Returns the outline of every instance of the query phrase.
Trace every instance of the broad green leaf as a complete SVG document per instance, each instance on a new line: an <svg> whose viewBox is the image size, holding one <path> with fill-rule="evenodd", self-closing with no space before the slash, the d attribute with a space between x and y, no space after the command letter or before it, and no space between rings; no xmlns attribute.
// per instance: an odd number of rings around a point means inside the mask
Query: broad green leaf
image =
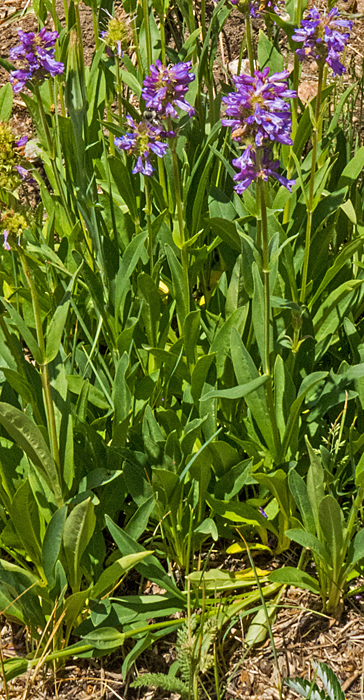
<svg viewBox="0 0 364 700"><path fill-rule="evenodd" d="M250 355L246 349L237 330L233 329L231 332L231 355L235 373L239 385L243 385L256 379L260 376L256 367ZM264 389L260 387L253 392L246 395L245 400L271 453L275 455L275 447L273 434Z"/></svg>
<svg viewBox="0 0 364 700"><path fill-rule="evenodd" d="M185 320L183 332L184 339L183 337L184 346L187 358L188 364L192 366L196 364L197 356L197 348L200 330L200 318L201 314L200 310L190 311Z"/></svg>
<svg viewBox="0 0 364 700"><path fill-rule="evenodd" d="M331 566L331 554L322 542L315 536L310 533L300 529L290 529L286 531L287 537L297 543L306 548L308 548L319 556L322 561Z"/></svg>
<svg viewBox="0 0 364 700"><path fill-rule="evenodd" d="M91 632L82 639L82 644L89 644L96 649L105 650L109 650L116 649L123 645L125 640L125 634L124 634L113 628L104 627Z"/></svg>
<svg viewBox="0 0 364 700"><path fill-rule="evenodd" d="M90 498L88 498L75 506L66 520L63 531L63 543L69 577L69 582L73 592L79 592L82 575L82 570L80 564L82 556L93 534L96 522L93 505Z"/></svg>
<svg viewBox="0 0 364 700"><path fill-rule="evenodd" d="M40 567L41 563L41 544L40 521L38 506L30 486L28 478L26 479L16 492L12 502L10 514L13 525L23 545L25 551L36 566Z"/></svg>
<svg viewBox="0 0 364 700"><path fill-rule="evenodd" d="M259 67L261 71L268 65L271 73L281 72L284 68L283 63L283 56L277 49L272 42L260 28L257 50Z"/></svg>
<svg viewBox="0 0 364 700"><path fill-rule="evenodd" d="M244 397L248 394L254 391L260 387L269 379L269 375L262 375L244 385L240 385L224 390L213 390L203 395L203 400L208 400L212 398L222 398L236 400Z"/></svg>
<svg viewBox="0 0 364 700"><path fill-rule="evenodd" d="M173 250L167 243L165 249L169 267L171 272L173 289L173 296L176 302L177 313L181 327L183 328L186 316L186 304L183 280L183 272L182 267Z"/></svg>
<svg viewBox="0 0 364 700"><path fill-rule="evenodd" d="M215 499L211 494L206 494L206 501L213 511L215 511L220 516L236 523L248 523L254 526L266 528L275 531L275 529L271 524L258 510L249 504L235 501L224 501Z"/></svg>
<svg viewBox="0 0 364 700"><path fill-rule="evenodd" d="M126 379L126 374L128 370L129 362L129 356L125 351L123 355L120 359L117 366L113 390L112 396L115 414L114 413L113 436L119 436L118 434L121 424L128 418L131 402L131 394Z"/></svg>
<svg viewBox="0 0 364 700"><path fill-rule="evenodd" d="M288 484L299 511L300 512L305 529L312 534L315 535L316 531L315 522L312 511L311 503L308 495L308 491L305 482L295 469L291 469L288 476Z"/></svg>
<svg viewBox="0 0 364 700"><path fill-rule="evenodd" d="M25 413L7 403L0 402L0 422L10 435L18 446L25 452L39 471L52 490L57 501L62 503L62 494L58 478L57 470L56 466L43 437L39 429Z"/></svg>
<svg viewBox="0 0 364 700"><path fill-rule="evenodd" d="M319 517L319 506L325 495L324 486L324 473L320 458L313 449L310 444L306 436L306 443L310 460L310 465L307 476L307 489L308 497L310 501L312 509L312 514L315 522L316 534L320 534L321 531Z"/></svg>
<svg viewBox="0 0 364 700"><path fill-rule="evenodd" d="M364 558L364 529L360 529L355 536L353 543L353 551L352 556L349 563L351 567L357 563L360 560Z"/></svg>
<svg viewBox="0 0 364 700"><path fill-rule="evenodd" d="M288 449L295 437L295 433L298 429L298 423L302 404L308 394L315 385L327 377L328 372L315 372L305 377L301 384L297 397L292 404L290 408L290 412L282 444L280 456L281 461L284 461Z"/></svg>
<svg viewBox="0 0 364 700"><path fill-rule="evenodd" d="M50 363L56 356L59 350L64 329L68 313L70 303L69 298L69 294L67 294L62 301L62 302L57 308L48 327L46 337L46 355L44 359L44 364Z"/></svg>
<svg viewBox="0 0 364 700"><path fill-rule="evenodd" d="M178 589L163 567L155 556L149 554L145 561L142 561L135 565L136 570L143 576L148 579L153 581L163 588L181 598L184 598ZM110 517L106 514L105 518L106 524L114 540L122 555L124 556L147 551L141 545L112 521Z"/></svg>
<svg viewBox="0 0 364 700"><path fill-rule="evenodd" d="M191 380L191 394L196 406L198 407L198 403L209 371L212 364L215 358L215 354L209 354L203 356L198 359L196 364L193 370Z"/></svg>
<svg viewBox="0 0 364 700"><path fill-rule="evenodd" d="M0 90L0 122L7 122L10 118L12 112L13 104L13 91L12 87L10 83L6 83Z"/></svg>
<svg viewBox="0 0 364 700"><path fill-rule="evenodd" d="M128 555L119 559L103 571L100 577L90 592L90 597L97 599L104 597L125 574L128 571L145 558L149 556L152 552L148 551L143 551Z"/></svg>
<svg viewBox="0 0 364 700"><path fill-rule="evenodd" d="M146 529L148 524L149 518L155 507L155 497L153 493L148 499L141 504L131 518L124 527L124 531L131 537L136 540L143 534Z"/></svg>
<svg viewBox="0 0 364 700"><path fill-rule="evenodd" d="M354 292L363 284L364 280L359 279L355 280L351 279L343 283L333 290L320 306L313 319L313 323L316 342L320 342L330 333L335 333L341 321L341 317L342 309L339 309L339 304L345 300L349 303Z"/></svg>
<svg viewBox="0 0 364 700"><path fill-rule="evenodd" d="M269 581L280 583L287 585L291 585L308 590L317 595L320 595L320 589L317 580L312 577L308 574L293 567L285 567L269 573Z"/></svg>
<svg viewBox="0 0 364 700"><path fill-rule="evenodd" d="M141 313L147 337L149 344L153 347L157 347L157 340L160 316L160 296L156 285L153 279L147 274L143 272L138 277L138 295L142 302Z"/></svg>
<svg viewBox="0 0 364 700"><path fill-rule="evenodd" d="M336 583L339 572L340 558L342 551L344 540L344 534L345 522L343 513L337 500L331 495L326 495L319 505L319 520L322 532L326 540L328 550L330 553L333 569L333 578Z"/></svg>
<svg viewBox="0 0 364 700"><path fill-rule="evenodd" d="M266 639L268 633L269 627L274 623L277 612L277 606L268 604L265 611L263 608L258 611L250 623L247 632L244 636L244 642L248 649L255 645L260 644Z"/></svg>
<svg viewBox="0 0 364 700"><path fill-rule="evenodd" d="M283 469L279 469L274 472L269 474L254 473L254 479L264 487L270 491L279 504L281 510L287 519L291 516L291 511L292 507L291 498L288 486L288 480L287 475Z"/></svg>
<svg viewBox="0 0 364 700"><path fill-rule="evenodd" d="M348 242L335 258L332 266L327 271L318 288L311 300L309 305L311 309L315 303L319 298L322 293L343 267L346 263L362 246L362 238Z"/></svg>
<svg viewBox="0 0 364 700"><path fill-rule="evenodd" d="M18 330L22 336L24 340L36 363L40 366L43 362L43 357L41 351L37 342L34 336L20 315L12 305L7 300L0 296L2 302L9 314L13 323Z"/></svg>
<svg viewBox="0 0 364 700"><path fill-rule="evenodd" d="M353 158L349 162L344 169L341 174L337 187L339 189L347 185L350 186L352 182L356 181L359 175L362 171L364 167L364 146L361 146L356 152Z"/></svg>
<svg viewBox="0 0 364 700"><path fill-rule="evenodd" d="M62 540L63 530L67 512L67 507L64 505L53 514L52 518L47 527L44 538L42 548L42 567L50 588L54 585L55 580L54 571L56 563L58 559Z"/></svg>
<svg viewBox="0 0 364 700"><path fill-rule="evenodd" d="M219 592L236 588L242 588L249 587L256 584L256 578L253 570L249 568L243 571L234 572L230 572L219 569L213 569L203 573L196 571L191 573L188 578L193 584L198 586L207 590ZM262 582L266 581L269 572L256 567L256 574Z"/></svg>
<svg viewBox="0 0 364 700"><path fill-rule="evenodd" d="M215 353L216 357L217 377L220 378L224 371L225 361L229 351L231 343L231 335L233 331L240 339L244 331L249 309L248 304L244 305L245 306L240 307L227 319L221 328L217 333L210 347L210 353ZM244 384L248 380L241 381L238 379L239 384Z"/></svg>

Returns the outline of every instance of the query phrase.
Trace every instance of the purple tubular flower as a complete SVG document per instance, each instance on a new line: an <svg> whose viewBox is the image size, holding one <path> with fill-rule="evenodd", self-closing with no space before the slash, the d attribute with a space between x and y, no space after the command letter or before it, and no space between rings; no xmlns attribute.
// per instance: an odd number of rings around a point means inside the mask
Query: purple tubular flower
<svg viewBox="0 0 364 700"><path fill-rule="evenodd" d="M9 243L8 242L9 231L8 229L4 229L3 232L3 246L5 250L10 251L11 249L11 247Z"/></svg>
<svg viewBox="0 0 364 700"><path fill-rule="evenodd" d="M15 146L19 148L25 146L28 140L28 136L24 136L19 139L19 140L15 142Z"/></svg>
<svg viewBox="0 0 364 700"><path fill-rule="evenodd" d="M260 505L259 510L261 514L262 514L264 518L268 518L267 514L266 513L262 507Z"/></svg>
<svg viewBox="0 0 364 700"><path fill-rule="evenodd" d="M338 54L343 51L348 41L352 27L352 21L341 19L337 7L333 8L327 13L321 14L317 8L313 7L308 13L306 19L302 21L301 26L292 34L292 39L297 42L302 43L302 46L295 51L301 61L306 58L312 58L319 62L326 61L333 71L334 75L340 75L346 71L345 66L340 62Z"/></svg>
<svg viewBox="0 0 364 700"><path fill-rule="evenodd" d="M233 128L232 137L238 141L255 141L256 146L260 147L268 140L290 145L292 141L290 137L291 127L290 105L286 103L285 99L296 97L295 91L289 90L287 84L288 70L273 74L269 76L269 68L267 67L262 71L255 71L254 77L243 74L233 78L237 90L222 98L227 105L226 114L232 119L222 119L222 124Z"/></svg>
<svg viewBox="0 0 364 700"><path fill-rule="evenodd" d="M175 106L187 112L190 117L194 115L194 109L185 99L189 84L195 79L195 75L189 72L191 68L191 62L180 62L174 65L164 66L158 58L155 64L150 66L150 75L145 78L143 82L142 98L145 102L148 109L152 109L161 115L167 116L169 115L175 119L178 115Z"/></svg>
<svg viewBox="0 0 364 700"><path fill-rule="evenodd" d="M29 171L25 168L21 166L15 164L14 168L16 169L23 180L29 183L34 183L36 182Z"/></svg>
<svg viewBox="0 0 364 700"><path fill-rule="evenodd" d="M39 33L30 32L26 33L19 30L18 34L20 41L20 45L9 50L9 55L11 60L21 62L21 68L10 72L10 81L15 93L20 92L24 87L27 81L36 78L40 80L45 78L49 74L53 76L60 74L64 71L64 64L55 60L54 57L55 50L54 46L58 36L58 32L48 32L44 26Z"/></svg>
<svg viewBox="0 0 364 700"><path fill-rule="evenodd" d="M234 188L238 194L242 194L243 191L247 189L252 182L260 178L267 181L269 176L273 177L290 191L292 191L292 187L296 181L290 180L276 172L280 164L279 160L273 161L270 159L271 153L270 149L265 149L260 164L257 163L254 147L252 145L247 147L240 157L232 161L233 165L240 171L234 177L234 181L239 182Z"/></svg>
<svg viewBox="0 0 364 700"><path fill-rule="evenodd" d="M150 176L154 169L150 161L150 152L155 153L160 159L164 156L168 148L168 144L160 141L161 137L169 135L163 128L148 123L147 121L143 120L138 123L128 115L127 118L127 123L131 131L122 136L115 139L115 144L119 149L134 153L137 157L137 161L132 173L141 173L146 176Z"/></svg>

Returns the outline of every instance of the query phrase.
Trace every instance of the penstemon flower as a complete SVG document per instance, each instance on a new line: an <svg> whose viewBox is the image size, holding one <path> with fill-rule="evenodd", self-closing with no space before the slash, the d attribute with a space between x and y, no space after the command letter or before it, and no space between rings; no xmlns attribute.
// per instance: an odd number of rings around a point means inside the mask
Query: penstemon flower
<svg viewBox="0 0 364 700"><path fill-rule="evenodd" d="M10 72L10 82L15 93L20 92L24 87L27 81L35 78L42 81L48 74L53 76L60 74L64 71L64 64L54 59L55 48L55 43L59 35L57 32L48 32L44 26L39 33L30 32L26 33L19 30L18 35L21 42L19 46L10 49L9 55L11 60L21 62L21 68Z"/></svg>
<svg viewBox="0 0 364 700"><path fill-rule="evenodd" d="M296 97L296 92L287 88L288 70L270 75L268 67L261 71L255 71L254 77L249 75L242 74L233 78L237 92L230 93L222 99L227 106L226 113L230 119L221 119L222 125L232 127L232 137L245 148L243 154L232 162L240 171L233 179L239 183L235 188L239 194L243 191L255 180L259 178L266 180L270 174L290 190L295 181L288 180L276 172L280 161L271 161L271 146L273 142L291 145L291 124L290 105L284 100Z"/></svg>
<svg viewBox="0 0 364 700"><path fill-rule="evenodd" d="M129 44L130 31L125 21L126 16L117 17L113 17L107 12L110 18L107 23L107 29L101 32L100 36L106 45L107 49L107 53L114 53L121 58L123 55L123 51L126 50Z"/></svg>
<svg viewBox="0 0 364 700"><path fill-rule="evenodd" d="M312 58L319 62L326 62L332 68L334 75L341 75L346 71L345 67L341 62L339 58L339 53L343 51L348 41L352 25L352 21L341 19L337 7L333 8L327 13L322 13L315 7L309 11L305 20L302 20L301 26L295 30L292 39L297 42L302 42L302 47L295 50L300 60L307 58Z"/></svg>
<svg viewBox="0 0 364 700"><path fill-rule="evenodd" d="M151 109L155 111L160 115L167 116L169 115L174 118L178 117L175 107L182 109L190 116L194 116L194 109L185 99L189 84L195 79L195 75L189 72L191 68L191 62L180 62L174 65L164 66L158 58L155 64L150 66L150 75L145 78L143 82L142 99L145 101L147 109Z"/></svg>
<svg viewBox="0 0 364 700"><path fill-rule="evenodd" d="M222 98L227 105L226 114L232 119L222 119L222 124L233 128L232 137L237 141L246 143L253 142L260 148L267 141L274 141L284 144L292 145L292 141L290 137L291 125L290 106L283 100L297 96L295 91L287 89L288 70L273 74L269 76L269 68L267 67L262 71L255 71L254 77L243 74L233 78L237 90Z"/></svg>
<svg viewBox="0 0 364 700"><path fill-rule="evenodd" d="M240 157L232 161L233 165L240 171L234 177L234 181L238 183L234 188L239 195L255 180L262 179L266 181L270 175L291 191L295 182L294 180L290 180L279 174L277 170L280 165L280 160L271 161L271 150L267 148L263 150L263 153L260 164L257 160L257 155L252 146L248 146Z"/></svg>
<svg viewBox="0 0 364 700"><path fill-rule="evenodd" d="M150 176L154 170L150 160L151 152L155 154L160 158L164 156L168 148L168 144L161 142L161 135L165 137L172 134L166 131L162 128L151 124L144 120L138 123L128 115L127 118L127 123L131 131L123 136L119 137L115 139L115 144L118 148L129 152L129 154L133 153L137 158L136 164L132 172Z"/></svg>

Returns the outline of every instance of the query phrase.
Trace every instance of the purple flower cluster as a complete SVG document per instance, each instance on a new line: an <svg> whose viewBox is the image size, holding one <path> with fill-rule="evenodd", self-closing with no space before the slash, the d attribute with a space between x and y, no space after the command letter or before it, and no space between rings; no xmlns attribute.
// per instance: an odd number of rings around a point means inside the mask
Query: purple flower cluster
<svg viewBox="0 0 364 700"><path fill-rule="evenodd" d="M333 8L327 13L320 13L318 9L314 7L309 11L305 20L302 20L301 26L296 30L292 36L293 41L302 43L302 47L297 49L296 53L301 61L306 58L313 58L318 62L322 62L326 61L333 71L334 75L340 75L344 73L346 69L339 59L339 53L343 51L348 41L353 22L349 20L340 19L339 13L337 7Z"/></svg>
<svg viewBox="0 0 364 700"><path fill-rule="evenodd" d="M168 148L168 144L161 142L161 136L166 137L172 135L161 127L153 125L144 120L138 123L128 115L127 118L127 123L130 129L129 133L115 139L115 144L119 149L127 151L136 155L137 161L132 173L141 173L146 176L150 176L154 169L150 161L151 152L155 154L160 158L164 156Z"/></svg>
<svg viewBox="0 0 364 700"><path fill-rule="evenodd" d="M232 136L235 140L246 143L255 143L257 147L261 147L268 141L274 141L284 144L293 144L290 137L291 126L290 106L283 100L295 97L297 93L287 88L288 70L273 74L269 77L269 68L267 67L262 71L255 71L254 77L244 74L232 78L237 90L223 97L223 102L227 104L226 113L232 119L222 119L222 124L233 128Z"/></svg>
<svg viewBox="0 0 364 700"><path fill-rule="evenodd" d="M249 75L242 74L233 78L237 92L229 93L223 100L227 106L226 114L230 119L222 119L222 125L233 128L232 135L233 139L246 147L242 155L232 163L241 171L233 178L239 183L235 189L240 193L248 187L252 181L261 178L267 180L270 174L289 189L295 183L281 176L276 172L280 162L270 160L272 142L290 145L292 141L290 136L291 130L291 123L290 106L284 100L296 97L295 91L289 90L287 86L288 70L270 75L268 67L261 71L255 71L254 77Z"/></svg>
<svg viewBox="0 0 364 700"><path fill-rule="evenodd" d="M276 172L280 165L280 160L271 161L271 149L264 149L261 161L259 162L254 148L251 144L244 151L240 157L232 161L233 165L240 171L234 177L234 181L239 182L234 188L239 195L255 180L262 179L267 181L269 176L273 177L290 191L295 183L295 180L289 180Z"/></svg>
<svg viewBox="0 0 364 700"><path fill-rule="evenodd" d="M178 117L175 106L187 112L190 117L194 115L194 109L185 99L189 84L195 79L195 75L189 72L191 68L191 62L180 62L174 65L164 66L159 59L156 63L150 66L150 75L145 78L143 82L142 98L146 104L146 108L154 110L157 114L165 116L170 116L174 118Z"/></svg>
<svg viewBox="0 0 364 700"><path fill-rule="evenodd" d="M18 33L20 41L20 45L11 49L9 55L11 60L21 62L21 68L10 72L10 81L15 93L22 91L27 81L35 78L39 80L43 79L48 74L54 76L62 73L64 69L64 64L54 59L55 43L59 35L57 32L48 32L44 26L39 33L30 32L26 33L19 30Z"/></svg>

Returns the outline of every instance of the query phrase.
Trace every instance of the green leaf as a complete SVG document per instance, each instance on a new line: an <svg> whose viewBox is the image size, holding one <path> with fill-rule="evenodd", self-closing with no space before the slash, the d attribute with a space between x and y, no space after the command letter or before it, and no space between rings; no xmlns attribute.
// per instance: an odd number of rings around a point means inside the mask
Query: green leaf
<svg viewBox="0 0 364 700"><path fill-rule="evenodd" d="M295 469L291 469L288 476L288 484L302 518L306 530L315 536L316 530L315 523L312 511L311 503L308 494L307 486L302 478Z"/></svg>
<svg viewBox="0 0 364 700"><path fill-rule="evenodd" d="M362 247L363 243L361 238L360 238L347 243L335 258L333 265L327 271L318 288L310 302L309 306L312 308L314 304L319 298L322 293L344 266L349 259Z"/></svg>
<svg viewBox="0 0 364 700"><path fill-rule="evenodd" d="M235 311L225 322L222 327L217 333L210 347L210 353L216 353L216 359L217 377L220 378L224 371L225 361L229 351L231 343L231 335L233 331L239 338L241 343L241 335L243 334L249 310L249 305L246 304ZM247 380L241 381L238 378L239 384L245 384Z"/></svg>
<svg viewBox="0 0 364 700"><path fill-rule="evenodd" d="M253 618L249 625L247 632L244 637L244 642L248 649L255 645L260 644L265 640L268 633L268 625L273 625L277 612L277 607L274 605L267 605L266 610L260 609Z"/></svg>
<svg viewBox="0 0 364 700"><path fill-rule="evenodd" d="M17 657L13 658L4 660L4 667L5 677L6 683L26 673L31 662L27 659L22 657ZM9 82L9 87L11 87L10 84Z"/></svg>
<svg viewBox="0 0 364 700"><path fill-rule="evenodd" d="M164 588L180 598L184 598L172 580L166 572L163 567L155 556L149 554L145 561L142 561L135 565L136 570L144 577L156 583L162 588ZM143 547L114 523L107 514L105 517L106 524L118 548L123 556L129 555L135 553L146 552L145 548Z"/></svg>
<svg viewBox="0 0 364 700"><path fill-rule="evenodd" d="M116 585L117 581L123 577L125 573L134 567L134 566L152 553L148 551L144 551L128 555L120 558L102 572L101 576L91 590L90 597L95 599L99 599L103 597Z"/></svg>
<svg viewBox="0 0 364 700"><path fill-rule="evenodd" d="M12 87L10 83L6 83L0 90L0 122L7 122L10 118L12 112L13 104L13 91Z"/></svg>
<svg viewBox="0 0 364 700"><path fill-rule="evenodd" d="M2 297L0 297L1 300L7 311L8 311L13 323L18 330L22 336L24 340L26 345L31 353L36 363L40 366L43 362L43 357L40 349L31 331L26 324L20 315L12 305L7 300Z"/></svg>
<svg viewBox="0 0 364 700"><path fill-rule="evenodd" d="M269 65L270 73L281 72L284 68L282 55L275 47L273 43L269 39L264 32L260 29L257 49L259 66L261 71L262 69Z"/></svg>
<svg viewBox="0 0 364 700"><path fill-rule="evenodd" d="M234 369L239 385L243 385L258 378L260 376L256 367L250 355L246 349L237 331L234 328L231 333L231 353ZM275 448L264 388L260 387L252 393L246 395L245 400L271 453L275 454Z"/></svg>
<svg viewBox="0 0 364 700"><path fill-rule="evenodd" d="M171 271L173 290L173 296L176 302L177 315L182 328L184 324L186 316L186 303L184 291L183 276L183 272L182 267L173 250L167 243L165 249L169 267Z"/></svg>
<svg viewBox="0 0 364 700"><path fill-rule="evenodd" d="M30 486L28 478L23 484L19 487L14 496L11 507L10 516L14 527L22 543L25 550L32 561L39 567L41 563L40 521L38 506Z"/></svg>
<svg viewBox="0 0 364 700"><path fill-rule="evenodd" d="M363 284L364 280L359 279L355 280L351 279L343 283L333 290L320 306L313 319L315 338L317 343L324 339L328 335L335 332L341 322L343 308L338 308L340 304L345 299L349 305L353 293Z"/></svg>
<svg viewBox="0 0 364 700"><path fill-rule="evenodd" d="M317 595L320 595L320 589L317 580L312 577L308 574L293 567L285 567L269 573L269 581L280 583L287 585L292 585L303 589L308 590Z"/></svg>
<svg viewBox="0 0 364 700"><path fill-rule="evenodd" d="M344 540L344 535L343 531L345 526L344 515L337 500L331 495L326 495L319 504L319 520L322 532L326 540L328 550L330 554L333 567L333 579L335 583L340 573L339 569L341 556Z"/></svg>
<svg viewBox="0 0 364 700"><path fill-rule="evenodd" d="M69 298L69 293L67 293L61 303L57 308L47 329L46 340L46 355L44 359L44 364L50 363L56 356L59 350L63 333L68 313L70 303Z"/></svg>
<svg viewBox="0 0 364 700"><path fill-rule="evenodd" d="M320 458L314 451L309 442L306 436L306 443L310 460L310 465L307 476L307 492L311 504L313 517L315 522L316 534L320 534L319 509L320 504L325 495L324 486L324 473Z"/></svg>
<svg viewBox="0 0 364 700"><path fill-rule="evenodd" d="M75 506L66 520L63 531L63 543L69 576L68 579L73 592L79 592L82 575L82 570L80 564L81 558L92 536L96 522L93 505L90 498L88 498Z"/></svg>
<svg viewBox="0 0 364 700"><path fill-rule="evenodd" d="M91 644L95 649L108 650L116 649L123 645L125 640L125 634L122 633L113 628L105 627L91 632L82 639L82 643L86 645Z"/></svg>
<svg viewBox="0 0 364 700"><path fill-rule="evenodd" d="M0 402L0 422L19 447L26 453L52 490L57 501L62 503L62 494L59 482L56 466L43 437L39 429L25 413L14 407L9 404Z"/></svg>
<svg viewBox="0 0 364 700"><path fill-rule="evenodd" d="M304 530L298 529L289 529L285 533L290 539L304 547L308 548L319 556L321 560L327 564L331 565L331 558L330 553L323 543L314 535Z"/></svg>
<svg viewBox="0 0 364 700"><path fill-rule="evenodd" d="M274 530L273 526L267 520L256 508L246 503L231 501L224 501L215 499L211 494L206 494L206 501L211 508L220 516L236 523L248 523L255 526L262 527Z"/></svg>
<svg viewBox="0 0 364 700"><path fill-rule="evenodd" d="M355 564L360 560L364 558L364 529L361 529L356 535L353 541L353 552L350 561L350 565L351 567Z"/></svg>
<svg viewBox="0 0 364 700"><path fill-rule="evenodd" d="M244 385L240 385L224 390L213 390L203 395L203 400L208 400L212 398L221 398L232 399L236 400L244 397L248 394L254 391L264 384L270 377L267 375L262 375Z"/></svg>
<svg viewBox="0 0 364 700"><path fill-rule="evenodd" d="M133 183L126 165L122 162L121 158L110 156L108 160L111 172L115 183L118 189L120 195L127 206L134 223L138 222L138 211L136 203L136 199L133 187Z"/></svg>
<svg viewBox="0 0 364 700"><path fill-rule="evenodd" d="M156 285L153 279L147 274L143 272L138 277L138 295L142 302L141 313L147 337L149 344L153 347L157 347L157 340L160 316L160 296Z"/></svg>
<svg viewBox="0 0 364 700"><path fill-rule="evenodd" d="M128 418L131 404L131 394L126 379L126 374L128 370L129 362L129 357L126 351L117 364L112 396L115 414L113 428L113 436L117 436L117 440L119 438L118 431L120 428L119 426Z"/></svg>
<svg viewBox="0 0 364 700"><path fill-rule="evenodd" d="M67 512L67 507L64 505L54 513L47 527L44 538L42 548L42 564L43 570L48 582L49 588L53 587L55 580L54 571L59 555L62 540L63 530Z"/></svg>
<svg viewBox="0 0 364 700"><path fill-rule="evenodd" d="M200 318L201 314L200 310L190 311L185 320L183 332L183 339L187 360L189 365L195 365L197 358L197 347L200 329Z"/></svg>
<svg viewBox="0 0 364 700"><path fill-rule="evenodd" d="M295 432L298 428L298 423L302 404L307 395L315 385L327 377L328 372L315 372L305 377L301 384L297 397L290 407L290 412L288 421L282 444L280 456L281 460L284 461L288 449L295 437Z"/></svg>
<svg viewBox="0 0 364 700"><path fill-rule="evenodd" d="M337 185L337 190L345 186L350 186L358 177L362 171L364 167L364 146L361 146L356 152L353 158L351 159L342 172Z"/></svg>

